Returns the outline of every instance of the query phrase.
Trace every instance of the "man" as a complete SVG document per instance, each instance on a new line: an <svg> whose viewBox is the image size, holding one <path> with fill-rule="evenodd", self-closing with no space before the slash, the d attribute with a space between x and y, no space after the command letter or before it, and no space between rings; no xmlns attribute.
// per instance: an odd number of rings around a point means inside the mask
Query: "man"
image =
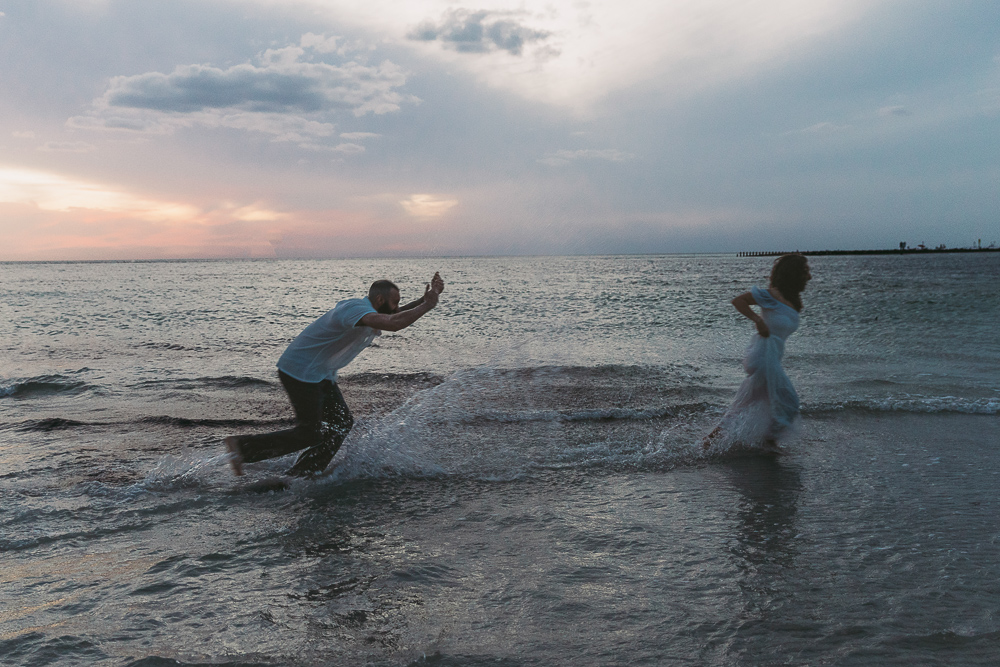
<svg viewBox="0 0 1000 667"><path fill-rule="evenodd" d="M225 437L224 442L230 454L230 462L235 475L243 475L242 464L283 456L296 451L304 450L287 473L296 477L320 474L334 457L353 425L353 419L337 384L338 371L349 363L383 331L398 331L407 327L436 306L444 285L439 273L435 273L422 298L400 307L400 292L396 285L387 280L378 280L371 285L367 298L344 300L303 330L290 344L278 361L279 378L288 395L295 413L295 428L264 434Z"/></svg>

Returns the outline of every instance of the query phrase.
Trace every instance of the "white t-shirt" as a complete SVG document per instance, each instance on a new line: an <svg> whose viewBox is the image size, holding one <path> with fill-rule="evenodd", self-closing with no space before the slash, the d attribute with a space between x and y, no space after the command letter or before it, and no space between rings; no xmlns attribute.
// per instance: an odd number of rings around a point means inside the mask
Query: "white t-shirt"
<svg viewBox="0 0 1000 667"><path fill-rule="evenodd" d="M366 326L355 326L364 315L377 312L367 297L339 301L336 306L304 329L291 343L276 363L279 370L300 381L316 383L326 380L336 382L338 371L351 361L382 332Z"/></svg>

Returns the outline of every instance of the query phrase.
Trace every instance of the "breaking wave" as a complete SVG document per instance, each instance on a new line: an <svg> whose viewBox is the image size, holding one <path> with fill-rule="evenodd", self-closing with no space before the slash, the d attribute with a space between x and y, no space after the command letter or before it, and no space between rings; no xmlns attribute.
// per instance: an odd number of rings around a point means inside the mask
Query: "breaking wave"
<svg viewBox="0 0 1000 667"><path fill-rule="evenodd" d="M68 377L64 375L55 374L10 381L0 384L0 397L25 398L57 394L78 394L97 388L85 382Z"/></svg>

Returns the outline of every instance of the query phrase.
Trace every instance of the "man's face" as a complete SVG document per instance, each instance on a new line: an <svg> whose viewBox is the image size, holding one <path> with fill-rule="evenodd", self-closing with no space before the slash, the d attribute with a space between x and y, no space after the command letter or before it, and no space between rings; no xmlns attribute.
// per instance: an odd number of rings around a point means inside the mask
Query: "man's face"
<svg viewBox="0 0 1000 667"><path fill-rule="evenodd" d="M383 314L392 314L397 312L400 300L400 294L398 290L390 290L388 299L381 297L376 298L377 303L373 304L375 307L377 312Z"/></svg>

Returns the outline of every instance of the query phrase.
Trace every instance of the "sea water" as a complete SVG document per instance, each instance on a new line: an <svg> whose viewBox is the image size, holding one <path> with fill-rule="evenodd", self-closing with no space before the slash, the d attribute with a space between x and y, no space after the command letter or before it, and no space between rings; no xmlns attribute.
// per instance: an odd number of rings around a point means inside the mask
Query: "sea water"
<svg viewBox="0 0 1000 667"><path fill-rule="evenodd" d="M699 443L724 411L744 375L739 361L754 329L728 305L733 296L766 282L770 258L675 256L0 264L0 662L15 665L410 665L526 665L995 664L1000 654L1000 421L1000 255L985 254L814 258L799 331L788 340L784 365L804 404L797 434L778 459L744 448L704 453ZM293 457L249 465L244 479L231 476L220 442L225 435L284 429L292 417L273 365L291 337L341 299L360 296L375 278L392 278L412 300L437 269L448 283L439 306L406 331L382 336L343 372L340 385L357 421L328 477L256 494L251 485L287 469Z"/></svg>

